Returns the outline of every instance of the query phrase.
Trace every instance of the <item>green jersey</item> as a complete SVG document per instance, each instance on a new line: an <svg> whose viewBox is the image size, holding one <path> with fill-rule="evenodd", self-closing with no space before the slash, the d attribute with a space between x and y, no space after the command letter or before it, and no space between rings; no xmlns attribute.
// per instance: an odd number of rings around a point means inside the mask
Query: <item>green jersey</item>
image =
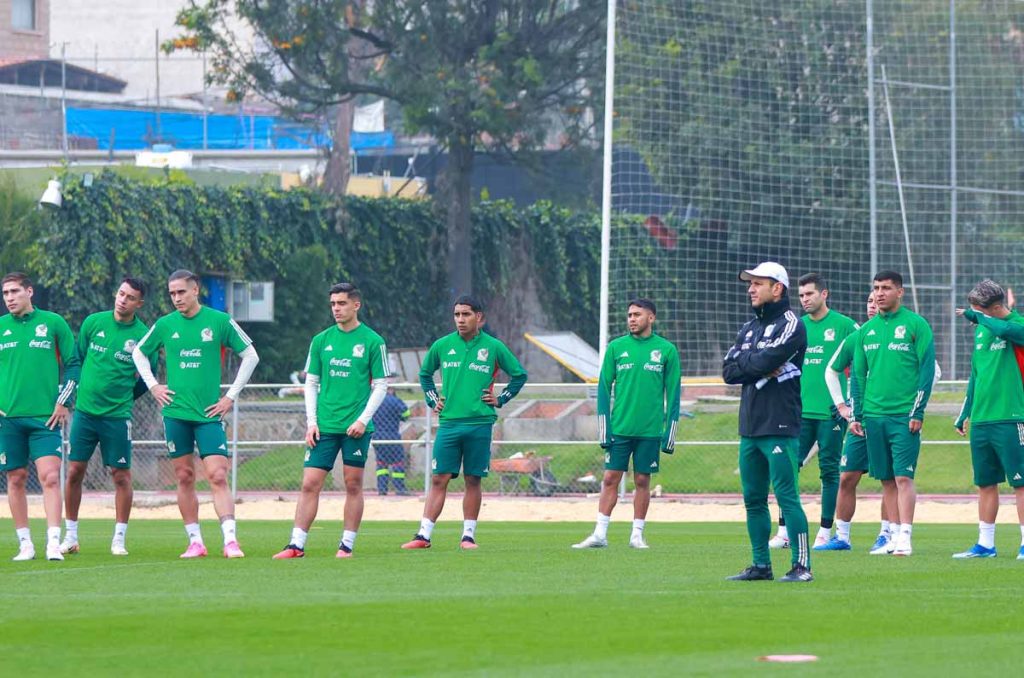
<svg viewBox="0 0 1024 678"><path fill-rule="evenodd" d="M344 434L350 425L356 422L365 409L371 394L371 382L376 379L384 379L390 376L388 357L385 341L373 330L363 323L347 332L335 325L316 335L311 342L305 369L308 374L319 377L319 395L317 401L317 422L321 433ZM375 429L371 420L366 426L366 434L372 433Z"/></svg>
<svg viewBox="0 0 1024 678"><path fill-rule="evenodd" d="M814 320L809 314L801 317L806 329L808 343L802 367L801 384L802 417L819 420L830 420L832 401L825 382L825 370L845 339L856 331L858 325L851 318L830 309L821 320ZM846 398L846 389L844 384L844 401Z"/></svg>
<svg viewBox="0 0 1024 678"><path fill-rule="evenodd" d="M76 346L78 357L82 365L82 374L77 396L76 409L93 416L126 419L130 418L135 397L146 388L139 389L136 369L132 356L133 348L147 332L147 326L136 317L129 324L116 321L113 310L91 314L83 321Z"/></svg>
<svg viewBox="0 0 1024 678"><path fill-rule="evenodd" d="M61 315L40 309L35 309L19 317L9 314L0 317L0 416L13 417L50 417L56 404L66 404L72 395L80 375L80 363L75 353L74 338L70 328ZM60 381L61 365L64 369L64 382Z"/></svg>
<svg viewBox="0 0 1024 678"><path fill-rule="evenodd" d="M931 392L935 370L935 352L932 330L923 317L903 307L892 313L880 313L863 325L856 336L853 365L854 417L859 421L865 416L906 416L921 421Z"/></svg>
<svg viewBox="0 0 1024 678"><path fill-rule="evenodd" d="M489 334L481 332L467 342L455 331L433 343L423 361L419 375L427 404L433 408L442 396L445 404L439 416L440 423L457 423L476 424L493 423L497 417L495 409L481 399L485 392L492 392L498 370L502 368L511 380L497 398L499 408L514 397L527 381L527 374L517 359L503 343ZM441 371L442 391L440 397L432 376L437 369Z"/></svg>
<svg viewBox="0 0 1024 678"><path fill-rule="evenodd" d="M1022 365L1024 361L1024 318L1014 310L1005 318L999 319L968 309L963 316L978 326L974 334L974 346L971 363L971 372L965 400L956 424L961 429L968 417L973 425L1002 422L1024 422L1024 381L1022 377Z"/></svg>
<svg viewBox="0 0 1024 678"><path fill-rule="evenodd" d="M598 387L598 423L600 444L607 447L616 436L660 439L662 450L674 451L675 433L679 415L680 383L680 362L678 352L673 344L657 334L646 337L639 337L629 334L614 339L607 346L601 368ZM614 385L614 403L611 402Z"/></svg>
<svg viewBox="0 0 1024 678"><path fill-rule="evenodd" d="M210 422L218 421L217 417L208 417L204 411L220 399L221 363L221 347L226 347L238 354L251 345L252 341L228 314L201 305L197 314L189 319L176 310L160 318L138 344L139 350L152 360L160 348L164 348L167 371L167 387L174 392L171 403L163 408L163 416L189 421Z"/></svg>

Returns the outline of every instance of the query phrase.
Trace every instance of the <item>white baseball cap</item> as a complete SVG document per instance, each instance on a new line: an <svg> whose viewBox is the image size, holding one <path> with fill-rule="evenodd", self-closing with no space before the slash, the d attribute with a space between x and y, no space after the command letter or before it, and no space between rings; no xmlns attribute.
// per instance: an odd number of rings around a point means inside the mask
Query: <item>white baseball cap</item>
<svg viewBox="0 0 1024 678"><path fill-rule="evenodd" d="M788 275L786 269L781 265L775 262L763 262L753 269L742 271L739 275L740 280L748 281L755 277L766 278L774 280L781 283L788 289L790 285Z"/></svg>

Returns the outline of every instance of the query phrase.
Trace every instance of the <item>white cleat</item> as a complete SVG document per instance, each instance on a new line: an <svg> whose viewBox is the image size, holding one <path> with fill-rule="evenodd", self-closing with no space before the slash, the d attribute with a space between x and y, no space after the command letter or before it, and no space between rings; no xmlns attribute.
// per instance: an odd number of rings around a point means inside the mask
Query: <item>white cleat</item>
<svg viewBox="0 0 1024 678"><path fill-rule="evenodd" d="M777 535L769 540L768 545L770 549L786 549L790 547L790 542L788 537L784 537Z"/></svg>
<svg viewBox="0 0 1024 678"><path fill-rule="evenodd" d="M57 542L51 542L47 544L46 551L46 558L50 561L64 561L64 556L61 550L60 544Z"/></svg>
<svg viewBox="0 0 1024 678"><path fill-rule="evenodd" d="M648 545L645 541L642 535L637 535L635 536L631 536L629 543L629 547L635 549L649 549Z"/></svg>
<svg viewBox="0 0 1024 678"><path fill-rule="evenodd" d="M127 556L128 552L123 541L113 541L110 548L111 554L115 556Z"/></svg>
<svg viewBox="0 0 1024 678"><path fill-rule="evenodd" d="M894 545L894 538L888 534L879 534L874 544L868 553L871 555L888 555L893 553Z"/></svg>
<svg viewBox="0 0 1024 678"><path fill-rule="evenodd" d="M902 535L894 540L894 546L892 552L891 552L893 556L912 556L912 547L911 538Z"/></svg>
<svg viewBox="0 0 1024 678"><path fill-rule="evenodd" d="M71 539L66 536L60 546L60 550L62 554L75 554L79 553L80 547L79 542L75 539Z"/></svg>
<svg viewBox="0 0 1024 678"><path fill-rule="evenodd" d="M30 541L20 542L18 554L11 559L14 561L24 561L33 560L36 556L34 546Z"/></svg>
<svg viewBox="0 0 1024 678"><path fill-rule="evenodd" d="M607 539L599 538L592 534L581 542L572 545L572 549L589 549L606 548L608 545Z"/></svg>
<svg viewBox="0 0 1024 678"><path fill-rule="evenodd" d="M819 532L816 537L812 548L819 549L819 547L823 547L830 541L831 535L830 533L825 533Z"/></svg>

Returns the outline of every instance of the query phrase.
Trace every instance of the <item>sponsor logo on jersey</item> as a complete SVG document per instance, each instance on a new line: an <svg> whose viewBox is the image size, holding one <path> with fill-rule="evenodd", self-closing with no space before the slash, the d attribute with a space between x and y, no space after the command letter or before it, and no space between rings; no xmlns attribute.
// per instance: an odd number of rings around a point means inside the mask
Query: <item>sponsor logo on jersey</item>
<svg viewBox="0 0 1024 678"><path fill-rule="evenodd" d="M226 445L222 443L218 447L218 449L222 450L226 450Z"/></svg>
<svg viewBox="0 0 1024 678"><path fill-rule="evenodd" d="M629 358L629 354L628 351L622 351L624 352L619 355L619 358L624 358L628 359Z"/></svg>
<svg viewBox="0 0 1024 678"><path fill-rule="evenodd" d="M610 453L605 453L605 463L608 464L610 463L611 457L610 458ZM6 463L5 461L2 463Z"/></svg>
<svg viewBox="0 0 1024 678"><path fill-rule="evenodd" d="M977 338L983 338L984 332L981 330L979 330L976 335Z"/></svg>
<svg viewBox="0 0 1024 678"><path fill-rule="evenodd" d="M333 352L333 345L328 344L324 349L325 352Z"/></svg>
<svg viewBox="0 0 1024 678"><path fill-rule="evenodd" d="M357 358L365 356L365 344L357 344L353 346L352 352L352 356Z"/></svg>
<svg viewBox="0 0 1024 678"><path fill-rule="evenodd" d="M770 324L765 327L762 337L769 338L772 334L775 328L775 324Z"/></svg>
<svg viewBox="0 0 1024 678"><path fill-rule="evenodd" d="M616 371L623 371L630 370L634 367L634 363L622 363L616 365Z"/></svg>
<svg viewBox="0 0 1024 678"><path fill-rule="evenodd" d="M179 357L202 357L202 349L197 348L193 349L181 349L179 353Z"/></svg>
<svg viewBox="0 0 1024 678"><path fill-rule="evenodd" d="M1005 339L997 339L990 344L989 349L991 351L997 351L1002 350L1006 348L1006 343Z"/></svg>
<svg viewBox="0 0 1024 678"><path fill-rule="evenodd" d="M127 462L125 458L126 457L121 456L117 461L117 463L126 464Z"/></svg>
<svg viewBox="0 0 1024 678"><path fill-rule="evenodd" d="M2 336L10 336L12 333L13 332L9 329L8 329L6 330L5 330Z"/></svg>
<svg viewBox="0 0 1024 678"><path fill-rule="evenodd" d="M657 468L658 466L658 465L657 461L653 461L650 466L650 468Z"/></svg>
<svg viewBox="0 0 1024 678"><path fill-rule="evenodd" d="M779 445L775 446L771 452L771 454L775 455L779 455L783 454L783 451Z"/></svg>
<svg viewBox="0 0 1024 678"><path fill-rule="evenodd" d="M456 355L457 353L457 351L453 348L451 349L450 349L447 355Z"/></svg>
<svg viewBox="0 0 1024 678"><path fill-rule="evenodd" d="M174 332L171 337L173 339L180 339L180 336L178 332Z"/></svg>
<svg viewBox="0 0 1024 678"><path fill-rule="evenodd" d="M908 465L905 469L909 472L914 472L914 468L913 465Z"/></svg>
<svg viewBox="0 0 1024 678"><path fill-rule="evenodd" d="M332 366L343 367L351 367L352 363L351 359L347 358L331 358L328 364Z"/></svg>
<svg viewBox="0 0 1024 678"><path fill-rule="evenodd" d="M12 349L17 347L19 342L17 341L11 341L9 342L0 343L0 350Z"/></svg>
<svg viewBox="0 0 1024 678"><path fill-rule="evenodd" d="M865 335L868 336L874 336L876 333L874 329L872 329Z"/></svg>
<svg viewBox="0 0 1024 678"><path fill-rule="evenodd" d="M435 457L431 462L431 466L432 470L436 470L437 466L437 461Z"/></svg>
<svg viewBox="0 0 1024 678"><path fill-rule="evenodd" d="M841 456L840 463L841 466L846 466L848 462L848 458L845 454Z"/></svg>
<svg viewBox="0 0 1024 678"><path fill-rule="evenodd" d="M52 348L52 342L48 340L42 340L34 339L29 342L29 348L39 348L48 350Z"/></svg>
<svg viewBox="0 0 1024 678"><path fill-rule="evenodd" d="M363 456L361 451L360 450L356 450L353 454L353 456L359 456L359 457Z"/></svg>
<svg viewBox="0 0 1024 678"><path fill-rule="evenodd" d="M90 350L94 351L100 354L104 353L108 350L107 347L99 345L94 342L90 342L90 347L89 345Z"/></svg>
<svg viewBox="0 0 1024 678"><path fill-rule="evenodd" d="M841 426L838 424L834 426L833 431L841 431Z"/></svg>
<svg viewBox="0 0 1024 678"><path fill-rule="evenodd" d="M832 328L827 328L824 333L824 341L835 341L835 330Z"/></svg>
<svg viewBox="0 0 1024 678"><path fill-rule="evenodd" d="M888 345L888 350L893 351L907 352L911 351L911 344L904 342L890 342Z"/></svg>
<svg viewBox="0 0 1024 678"><path fill-rule="evenodd" d="M879 349L881 345L880 343L872 343L868 344L864 344L863 348L866 351L871 351Z"/></svg>
<svg viewBox="0 0 1024 678"><path fill-rule="evenodd" d="M188 369L197 369L201 367L201 363L197 361L181 361L179 364L179 368L183 370Z"/></svg>
<svg viewBox="0 0 1024 678"><path fill-rule="evenodd" d="M175 453L176 449L175 443L172 441L167 441L167 446L169 453Z"/></svg>
<svg viewBox="0 0 1024 678"><path fill-rule="evenodd" d="M0 465L6 465L7 461L7 455L4 453L0 453Z"/></svg>
<svg viewBox="0 0 1024 678"><path fill-rule="evenodd" d="M900 325L895 328L894 333L894 338L898 339L902 339L906 337L906 326Z"/></svg>
<svg viewBox="0 0 1024 678"><path fill-rule="evenodd" d="M488 360L489 356L489 351L485 348L480 348L477 352L476 360L483 362Z"/></svg>
<svg viewBox="0 0 1024 678"><path fill-rule="evenodd" d="M443 361L442 364L442 369L450 369L459 368L461 365L461 361Z"/></svg>
<svg viewBox="0 0 1024 678"><path fill-rule="evenodd" d="M311 453L310 449L307 448L307 449L304 456L304 461L309 461L311 457Z"/></svg>
<svg viewBox="0 0 1024 678"><path fill-rule="evenodd" d="M824 354L825 351L823 346L818 345L816 346L808 346L805 353L812 354Z"/></svg>
<svg viewBox="0 0 1024 678"><path fill-rule="evenodd" d="M650 356L650 362L661 362L662 358L662 354L660 350L652 350Z"/></svg>
<svg viewBox="0 0 1024 678"><path fill-rule="evenodd" d="M979 343L975 345L975 348L979 350L983 349L983 344L981 343Z"/></svg>
<svg viewBox="0 0 1024 678"><path fill-rule="evenodd" d="M44 324L40 324L35 327L35 337L46 337L48 333L48 327Z"/></svg>
<svg viewBox="0 0 1024 678"><path fill-rule="evenodd" d="M104 338L106 337L105 332L106 331L101 330L96 334L97 338L103 337Z"/></svg>
<svg viewBox="0 0 1024 678"><path fill-rule="evenodd" d="M201 340L204 342L213 342L213 333L211 328L208 327L201 330Z"/></svg>
<svg viewBox="0 0 1024 678"><path fill-rule="evenodd" d="M1019 472L1014 475L1013 480L1021 480L1022 478L1021 474Z"/></svg>

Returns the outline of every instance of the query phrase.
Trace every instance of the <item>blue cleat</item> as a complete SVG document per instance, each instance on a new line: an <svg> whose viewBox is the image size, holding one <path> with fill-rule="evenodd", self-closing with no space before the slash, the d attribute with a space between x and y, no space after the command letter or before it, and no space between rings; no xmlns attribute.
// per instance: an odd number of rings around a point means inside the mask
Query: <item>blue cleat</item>
<svg viewBox="0 0 1024 678"><path fill-rule="evenodd" d="M891 554L893 550L893 540L891 535L882 533L884 534L879 534L869 551L870 555L882 555Z"/></svg>
<svg viewBox="0 0 1024 678"><path fill-rule="evenodd" d="M984 547L979 544L975 544L972 548L966 551L954 554L951 556L955 559L986 558L996 558L997 552L995 548L988 548Z"/></svg>
<svg viewBox="0 0 1024 678"><path fill-rule="evenodd" d="M851 550L851 543L842 540L835 536L833 536L829 541L823 544L814 546L812 550L817 551L846 551Z"/></svg>
<svg viewBox="0 0 1024 678"><path fill-rule="evenodd" d="M1018 557L1017 555L1017 560L1021 560L1024 561L1024 545L1022 545L1019 552Z"/></svg>

